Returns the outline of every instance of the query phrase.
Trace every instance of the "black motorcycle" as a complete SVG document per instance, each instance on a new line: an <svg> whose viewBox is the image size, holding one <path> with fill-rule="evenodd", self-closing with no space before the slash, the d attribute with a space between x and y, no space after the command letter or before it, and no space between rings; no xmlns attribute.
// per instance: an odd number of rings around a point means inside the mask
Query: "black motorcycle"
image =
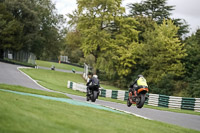
<svg viewBox="0 0 200 133"><path fill-rule="evenodd" d="M87 95L86 99L87 101L91 100L93 102L97 101L95 100L98 99L99 93L99 87L97 86L95 86L90 89L87 88L88 91L90 91Z"/></svg>

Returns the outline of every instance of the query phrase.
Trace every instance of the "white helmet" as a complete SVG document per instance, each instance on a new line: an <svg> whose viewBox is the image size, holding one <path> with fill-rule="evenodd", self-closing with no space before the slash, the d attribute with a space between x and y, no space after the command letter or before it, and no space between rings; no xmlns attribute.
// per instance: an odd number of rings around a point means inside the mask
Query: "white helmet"
<svg viewBox="0 0 200 133"><path fill-rule="evenodd" d="M93 75L93 77L98 78L98 76L97 75Z"/></svg>

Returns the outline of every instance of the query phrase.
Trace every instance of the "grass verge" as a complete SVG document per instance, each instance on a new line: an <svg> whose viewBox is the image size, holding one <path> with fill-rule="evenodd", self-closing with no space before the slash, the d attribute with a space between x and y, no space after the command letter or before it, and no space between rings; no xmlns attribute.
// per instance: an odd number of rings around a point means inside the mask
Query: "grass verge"
<svg viewBox="0 0 200 133"><path fill-rule="evenodd" d="M90 108L89 107L77 106L66 103L38 98L35 97L25 96L0 91L0 99L1 103L0 110L0 132L4 132L8 133L13 132L27 133L26 132L33 133L37 132L60 133L64 132L73 133L77 132L86 133L103 133L101 132L110 133L116 133L133 132L131 131L142 133L148 132L149 133L166 133L170 132L183 133L198 133L199 131L184 128L177 126L156 121L147 120L130 115L126 114L120 114L107 111Z"/></svg>
<svg viewBox="0 0 200 133"><path fill-rule="evenodd" d="M72 90L67 88L67 82L68 80L79 83L85 83L81 75L77 74L70 73L66 73L55 71L46 70L38 69L19 69L26 73L34 79L38 81L38 83L47 88L53 90L64 92L71 94L82 96L85 96L86 94L82 92ZM183 113L195 115L200 115L200 112L196 112L189 110L173 109L161 107L157 107L146 105L143 107L154 109L166 111L169 111L179 113ZM114 99L102 97L99 97L99 99L107 101L115 102L119 103L126 104L126 101L122 101Z"/></svg>
<svg viewBox="0 0 200 133"><path fill-rule="evenodd" d="M62 64L61 62L61 64L53 62L44 61L38 60L36 60L36 64L39 66L41 66L51 68L52 65L56 66L54 67L59 69L70 70L75 69L77 71L81 71L82 73L84 69L79 67L74 66L66 64Z"/></svg>
<svg viewBox="0 0 200 133"><path fill-rule="evenodd" d="M48 67L50 68L53 64L56 68L60 69L71 70L74 68L76 71L82 71L85 69L78 67L66 64L61 64L53 62L44 61L38 60L36 60L36 64L39 66ZM106 89L119 90L121 89L110 85L101 84L102 87ZM86 83L84 80L80 82L82 83L86 84ZM79 82L81 81L74 81L75 82Z"/></svg>
<svg viewBox="0 0 200 133"><path fill-rule="evenodd" d="M30 88L28 88L20 86L14 85L0 84L0 89L4 89L9 90L22 92L36 94L48 96L63 98L70 98L65 95L60 93L50 92L39 90L34 89Z"/></svg>

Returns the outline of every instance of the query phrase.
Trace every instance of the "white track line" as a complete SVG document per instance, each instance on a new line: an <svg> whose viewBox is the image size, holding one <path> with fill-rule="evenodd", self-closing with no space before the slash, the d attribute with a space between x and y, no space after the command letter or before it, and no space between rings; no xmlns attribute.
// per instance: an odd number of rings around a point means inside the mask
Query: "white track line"
<svg viewBox="0 0 200 133"><path fill-rule="evenodd" d="M21 72L20 68L28 69L32 69L34 68L26 67L17 67L17 68L20 72L26 76L39 86L44 89L50 91L59 93L63 93L61 92L53 91L44 87L38 83L37 82L37 81L33 79L28 75L22 71ZM153 120L147 117L142 116L131 112L126 111L119 109L104 105L100 105L102 106L110 108L114 110L120 111L125 113L133 115L144 119L151 120ZM101 104L91 103L94 104L99 105Z"/></svg>
<svg viewBox="0 0 200 133"><path fill-rule="evenodd" d="M32 69L34 68L26 67L17 67L18 71L19 71L30 79L39 86L45 90L51 91L53 91L44 87L38 83L36 83L38 82L33 79L28 75L22 71L21 72L20 68L28 69Z"/></svg>
<svg viewBox="0 0 200 133"><path fill-rule="evenodd" d="M147 120L153 120L147 117L146 117L130 112L119 109L117 109L109 106L105 106L106 107L116 110L129 114L136 116L136 117L139 117L144 119L147 119ZM104 105L103 105L104 106Z"/></svg>

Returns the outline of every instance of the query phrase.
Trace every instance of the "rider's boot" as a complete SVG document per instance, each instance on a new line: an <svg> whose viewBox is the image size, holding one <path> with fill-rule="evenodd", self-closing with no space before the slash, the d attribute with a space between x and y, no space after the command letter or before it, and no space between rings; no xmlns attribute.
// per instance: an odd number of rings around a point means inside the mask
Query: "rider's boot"
<svg viewBox="0 0 200 133"><path fill-rule="evenodd" d="M129 92L129 101L132 102L132 92Z"/></svg>
<svg viewBox="0 0 200 133"><path fill-rule="evenodd" d="M134 97L137 97L137 93L135 89L134 92Z"/></svg>
<svg viewBox="0 0 200 133"><path fill-rule="evenodd" d="M90 96L90 92L89 88L87 88L87 92L86 96Z"/></svg>

